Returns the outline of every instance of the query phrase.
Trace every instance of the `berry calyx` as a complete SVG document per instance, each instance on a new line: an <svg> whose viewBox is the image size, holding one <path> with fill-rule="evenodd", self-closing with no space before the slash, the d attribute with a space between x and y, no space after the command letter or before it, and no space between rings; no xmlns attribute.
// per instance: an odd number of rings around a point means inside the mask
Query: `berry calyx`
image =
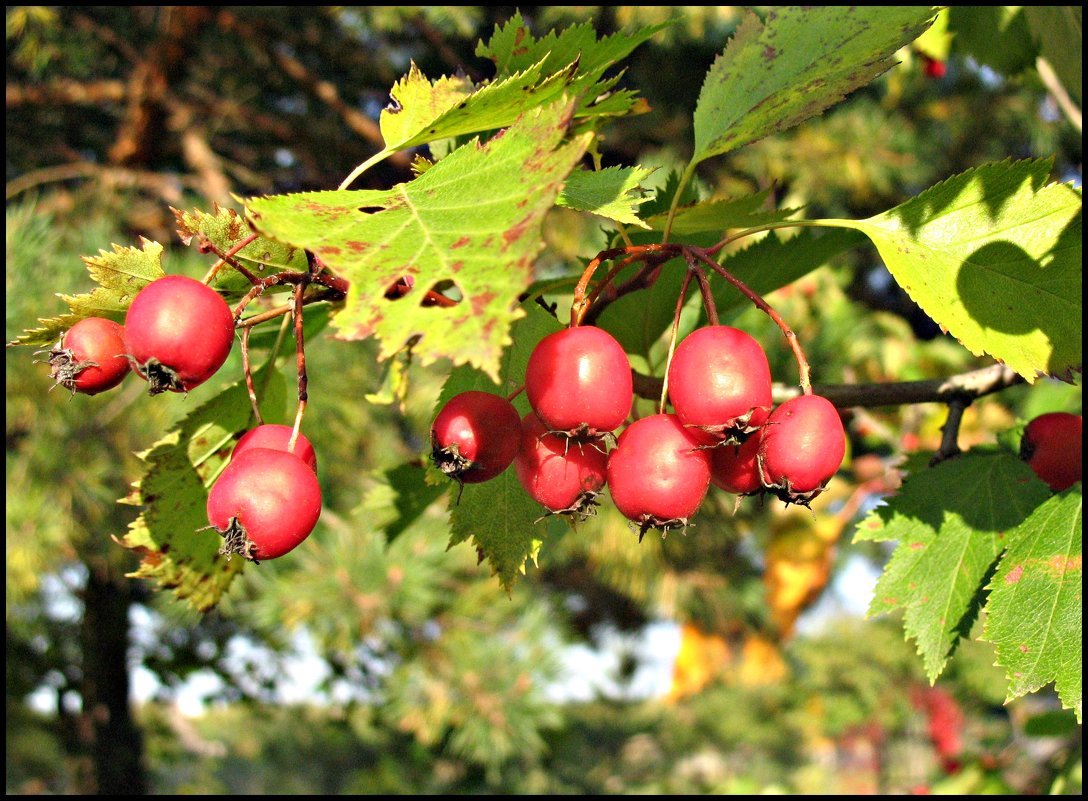
<svg viewBox="0 0 1088 801"><path fill-rule="evenodd" d="M651 528L660 529L665 535L670 529L685 527L702 503L709 486L711 470L711 457L691 432L672 414L658 414L635 421L622 432L608 458L607 481L612 499L621 513L639 526L639 540Z"/></svg>
<svg viewBox="0 0 1088 801"><path fill-rule="evenodd" d="M224 537L224 543L219 552L229 559L235 554L255 562L279 557L291 551L307 538L314 528L320 515L322 502L320 487L314 471L298 457L285 451L262 448L250 448L235 457L213 485L207 501L207 513L210 525Z"/></svg>
<svg viewBox="0 0 1088 801"><path fill-rule="evenodd" d="M815 395L801 395L783 403L770 414L763 430L757 455L763 486L788 503L807 505L824 490L826 484L842 464L846 447L845 432L837 409L825 398Z"/></svg>
<svg viewBox="0 0 1088 801"><path fill-rule="evenodd" d="M114 321L99 317L87 317L74 324L49 352L50 375L55 382L55 386L62 386L74 393L93 395L113 388L121 383L130 370L129 360L126 353L123 327Z"/></svg>
<svg viewBox="0 0 1088 801"><path fill-rule="evenodd" d="M737 495L749 495L763 492L764 488L762 483L758 461L758 452L761 439L758 431L741 444L724 444L709 449L712 469L711 481L716 487Z"/></svg>
<svg viewBox="0 0 1088 801"><path fill-rule="evenodd" d="M669 367L669 396L678 419L706 444L721 441L741 442L765 421L772 405L772 381L768 360L760 343L744 331L727 326L719 325L700 328L686 337L677 347Z"/></svg>
<svg viewBox="0 0 1088 801"><path fill-rule="evenodd" d="M1037 416L1025 427L1019 455L1054 492L1062 491L1082 480L1082 452L1083 444L1081 416L1063 412L1052 412Z"/></svg>
<svg viewBox="0 0 1088 801"><path fill-rule="evenodd" d="M300 431L292 451L288 447L293 430L292 426L277 424L262 424L249 431L241 437L235 446L232 455L232 459L252 448L265 448L292 453L303 461L316 473L317 467L315 450L307 438Z"/></svg>
<svg viewBox="0 0 1088 801"><path fill-rule="evenodd" d="M530 412L522 419L520 448L513 464L520 483L531 497L546 508L548 514L566 514L584 519L595 513L596 499L606 482L608 455L594 443L578 443L550 432L534 412Z"/></svg>
<svg viewBox="0 0 1088 801"><path fill-rule="evenodd" d="M446 475L462 484L484 482L500 474L513 462L518 450L521 434L521 421L518 412L506 398L486 392L466 391L451 398L437 415L431 427L432 458L436 466Z"/></svg>
<svg viewBox="0 0 1088 801"><path fill-rule="evenodd" d="M234 321L230 308L217 292L197 280L179 275L169 275L151 282L136 295L127 312L125 327L125 339L135 372L149 382L149 394L157 394L165 391L186 392L205 382L222 366L230 352L234 336Z"/></svg>
<svg viewBox="0 0 1088 801"><path fill-rule="evenodd" d="M531 354L526 368L525 387L530 405L550 431L585 441L606 436L620 426L629 415L633 398L633 382L630 363L622 346L605 330L591 326L579 326L552 333L541 340Z"/></svg>

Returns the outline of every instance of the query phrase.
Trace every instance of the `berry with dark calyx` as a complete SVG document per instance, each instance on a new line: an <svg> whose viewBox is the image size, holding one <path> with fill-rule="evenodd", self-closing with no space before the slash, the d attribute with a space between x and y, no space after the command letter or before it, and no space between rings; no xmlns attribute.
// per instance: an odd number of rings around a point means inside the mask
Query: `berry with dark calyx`
<svg viewBox="0 0 1088 801"><path fill-rule="evenodd" d="M240 438L232 453L232 459L251 448L265 448L293 453L309 466L316 474L317 470L315 450L307 438L300 432L292 450L287 450L293 430L292 426L277 424L262 424L249 431Z"/></svg>
<svg viewBox="0 0 1088 801"><path fill-rule="evenodd" d="M62 386L74 393L93 395L113 388L121 383L131 369L126 353L123 327L114 321L99 317L87 317L74 324L50 351L41 351L49 353L50 372L56 386Z"/></svg>
<svg viewBox="0 0 1088 801"><path fill-rule="evenodd" d="M179 275L169 275L149 283L134 298L127 312L125 327L126 344L136 373L149 382L149 393L153 395L164 391L187 392L209 379L222 366L230 352L234 337L234 322L232 312L222 297L214 290L197 280Z"/></svg>
<svg viewBox="0 0 1088 801"><path fill-rule="evenodd" d="M519 447L521 432L520 416L510 401L501 396L479 391L466 391L451 398L437 415L431 427L432 457L436 466L445 474L461 483L479 483L492 479L504 471L513 461Z"/></svg>
<svg viewBox="0 0 1088 801"><path fill-rule="evenodd" d="M764 427L757 455L763 486L787 503L807 505L822 492L826 484L842 464L846 447L846 436L838 411L828 399L815 395L801 395L783 403L770 414Z"/></svg>
<svg viewBox="0 0 1088 801"><path fill-rule="evenodd" d="M1021 442L1020 456L1054 492L1062 491L1082 480L1082 450L1083 444L1081 416L1063 412L1052 412L1040 415L1030 421L1025 428Z"/></svg>
<svg viewBox="0 0 1088 801"><path fill-rule="evenodd" d="M616 445L609 454L607 474L609 491L616 506L625 517L639 525L639 540L649 528L659 529L665 534L669 529L685 527L702 503L709 486L711 470L711 457L691 432L672 414L658 414L634 421L619 435Z"/></svg>
<svg viewBox="0 0 1088 801"><path fill-rule="evenodd" d="M758 451L760 444L759 432L756 432L742 444L723 444L709 449L712 464L711 481L716 487L737 495L750 495L764 492L758 461Z"/></svg>
<svg viewBox="0 0 1088 801"><path fill-rule="evenodd" d="M769 364L761 344L747 333L728 326L718 325L700 328L686 337L677 347L670 364L668 393L676 415L684 425L692 429L696 436L708 444L724 440L741 442L766 420L772 405L772 382Z"/></svg>
<svg viewBox="0 0 1088 801"><path fill-rule="evenodd" d="M595 443L579 443L549 432L534 412L530 412L522 419L520 448L513 464L520 483L531 497L546 508L549 514L566 514L583 520L595 512L596 498L606 483L608 455Z"/></svg>
<svg viewBox="0 0 1088 801"><path fill-rule="evenodd" d="M320 515L322 502L320 487L315 474L303 460L286 451L251 447L235 457L220 475L208 496L207 511L209 522L225 539L220 552L229 559L234 553L255 562L280 557L297 547L313 530Z"/></svg>
<svg viewBox="0 0 1088 801"><path fill-rule="evenodd" d="M630 363L622 346L605 330L591 326L577 326L552 333L541 340L531 354L526 368L525 387L530 405L550 431L585 441L602 437L617 429L628 417L633 399L633 382Z"/></svg>

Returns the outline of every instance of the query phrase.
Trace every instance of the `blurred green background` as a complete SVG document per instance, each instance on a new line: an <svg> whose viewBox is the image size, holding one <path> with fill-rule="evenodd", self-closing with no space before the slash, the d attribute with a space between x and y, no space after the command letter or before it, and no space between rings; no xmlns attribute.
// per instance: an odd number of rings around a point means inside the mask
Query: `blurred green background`
<svg viewBox="0 0 1088 801"><path fill-rule="evenodd" d="M137 511L118 503L141 473L137 457L202 401L200 395L147 398L135 379L102 396L68 398L26 348L7 349L7 792L12 793L975 793L1080 793L1080 729L1047 690L1007 705L991 647L968 639L932 689L897 621L861 619L886 553L873 543L851 544L851 524L897 483L896 463L906 452L937 448L944 416L934 405L859 411L851 417L849 462L811 513L712 495L688 536L638 539L612 510L570 531L548 523L554 541L508 597L467 545L447 550L448 528L442 501L387 547L379 527L391 512L380 472L420 456L444 371L412 365L405 407L363 400L387 385L371 344L318 337L309 343L307 434L318 450L325 507L318 531L292 558L246 570L218 610L202 616L146 583L126 578L138 557L115 544ZM166 269L200 277L210 261L177 241L170 209L238 205L232 197L331 187L380 147L375 121L393 84L414 62L431 78L461 69L477 81L491 74L474 46L515 11L506 7L18 7L7 7L6 340L65 309L55 295L91 289L80 257L147 238L167 244ZM807 206L809 217L866 217L889 208L941 179L993 159L1054 156L1054 179L1081 181L1082 137L1052 78L1038 68L1039 37L1022 10L954 9L897 67L820 118L713 162L698 177L708 190L729 197L772 187L781 206ZM772 299L802 339L819 382L838 383L940 377L983 364L938 330L889 279L874 251L866 249L820 269ZM641 92L651 111L611 126L601 147L603 163L671 167L690 153L692 112L706 70L741 18L737 7L537 7L523 13L536 33L587 21L603 34L672 17L676 23L632 55L620 85ZM985 398L967 411L960 445L987 443L1042 410L1080 411L1080 388L1042 382ZM595 222L558 208L547 225L541 275L572 268L602 246ZM410 178L407 159L397 157L368 172L357 186L385 187ZM775 342L773 324L754 308L724 321ZM793 375L788 352L770 352L775 375ZM237 348L223 374L239 375ZM1067 100L1079 109L1079 80Z"/></svg>

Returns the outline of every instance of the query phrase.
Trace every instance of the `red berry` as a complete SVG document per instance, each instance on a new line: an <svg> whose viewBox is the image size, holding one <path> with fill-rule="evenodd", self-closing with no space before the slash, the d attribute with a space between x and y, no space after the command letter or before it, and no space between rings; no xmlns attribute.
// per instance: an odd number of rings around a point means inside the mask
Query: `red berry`
<svg viewBox="0 0 1088 801"><path fill-rule="evenodd" d="M480 483L499 475L510 465L517 453L521 434L521 422L517 411L508 400L501 396L479 391L466 391L451 398L437 415L431 427L432 459L442 472L461 483Z"/></svg>
<svg viewBox="0 0 1088 801"><path fill-rule="evenodd" d="M293 453L309 466L316 474L317 470L315 451L308 439L300 432L296 440L294 449L289 451L288 446L293 430L292 426L276 424L263 424L249 431L239 439L232 453L232 459L237 457L241 453L252 448L265 448Z"/></svg>
<svg viewBox="0 0 1088 801"><path fill-rule="evenodd" d="M529 495L553 514L578 515L583 519L594 512L595 498L606 484L608 454L594 443L578 443L564 437L550 433L536 415L530 411L522 420L520 448L514 462L517 477Z"/></svg>
<svg viewBox="0 0 1088 801"><path fill-rule="evenodd" d="M740 495L747 495L763 492L763 487L757 458L761 438L758 432L750 436L742 445L726 444L709 449L712 462L711 482L716 486L728 492Z"/></svg>
<svg viewBox="0 0 1088 801"><path fill-rule="evenodd" d="M1029 422L1025 429L1021 443L1021 456L1041 479L1054 491L1063 491L1082 479L1082 416L1062 412L1053 412L1040 415Z"/></svg>
<svg viewBox="0 0 1088 801"><path fill-rule="evenodd" d="M711 467L710 454L698 447L700 443L673 414L658 414L635 421L620 434L616 446L609 454L607 474L609 489L615 505L623 515L640 525L640 538L650 528L668 529L685 526L701 505L709 486Z"/></svg>
<svg viewBox="0 0 1088 801"><path fill-rule="evenodd" d="M532 352L526 369L525 386L530 405L549 430L584 439L595 438L613 431L628 418L633 398L633 385L630 363L621 345L605 330L591 326L580 326L555 332L543 338Z"/></svg>
<svg viewBox="0 0 1088 801"><path fill-rule="evenodd" d="M169 275L147 284L133 299L126 316L125 335L129 353L134 360L136 372L148 381L150 395L165 391L187 392L210 378L223 364L230 352L234 337L234 322L231 310L219 294L199 281L181 275Z"/></svg>
<svg viewBox="0 0 1088 801"><path fill-rule="evenodd" d="M51 376L58 386L63 386L71 391L92 395L108 390L118 385L130 371L130 365L126 352L123 327L114 321L98 317L87 317L76 322L49 353L50 357Z"/></svg>
<svg viewBox="0 0 1088 801"><path fill-rule="evenodd" d="M846 442L845 432L837 409L825 398L815 395L803 395L785 402L770 414L763 430L758 456L763 484L788 503L808 504L823 490L826 483L840 467L845 454Z"/></svg>
<svg viewBox="0 0 1088 801"><path fill-rule="evenodd" d="M285 451L251 447L233 459L216 481L208 496L207 511L209 522L226 540L220 552L228 557L236 553L255 562L279 557L289 552L310 535L321 513L321 490L314 472L298 457Z"/></svg>
<svg viewBox="0 0 1088 801"><path fill-rule="evenodd" d="M677 417L706 443L729 439L738 440L764 423L772 406L772 384L769 364L763 349L755 339L739 329L720 325L700 328L685 338L676 349L668 371L669 382L668 393Z"/></svg>
<svg viewBox="0 0 1088 801"><path fill-rule="evenodd" d="M924 74L931 79L942 79L947 73L947 66L946 62L931 57L923 54Z"/></svg>

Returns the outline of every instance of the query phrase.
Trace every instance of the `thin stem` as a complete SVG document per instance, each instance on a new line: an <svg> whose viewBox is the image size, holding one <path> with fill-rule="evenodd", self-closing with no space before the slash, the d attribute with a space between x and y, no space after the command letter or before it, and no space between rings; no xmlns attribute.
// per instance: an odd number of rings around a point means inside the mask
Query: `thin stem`
<svg viewBox="0 0 1088 801"><path fill-rule="evenodd" d="M685 188L690 181L694 174L695 162L690 162L682 174L675 193L671 203L662 237L662 244L667 244L669 239L674 219L676 215L681 197Z"/></svg>
<svg viewBox="0 0 1088 801"><path fill-rule="evenodd" d="M705 271L698 265L694 262L694 258L689 253L685 253L685 257L688 263L690 271L694 274L698 283L703 302L704 308L707 314L709 324L716 327L720 324L715 302L709 284Z"/></svg>
<svg viewBox="0 0 1088 801"><path fill-rule="evenodd" d="M510 401L512 402L515 398L523 392L525 388L525 384L521 384L516 389L506 396L506 400Z"/></svg>
<svg viewBox="0 0 1088 801"><path fill-rule="evenodd" d="M809 376L810 370L808 363L796 335L780 315L759 295L750 289L727 270L708 256L701 249L691 248L689 250L695 257L706 264L735 287L754 304L768 315L779 326L795 356L799 370L799 384L803 393L807 395L812 393Z"/></svg>
<svg viewBox="0 0 1088 801"><path fill-rule="evenodd" d="M344 190L349 186L361 175L368 169L391 155L393 151L384 149L357 166L341 183L338 187L338 190Z"/></svg>
<svg viewBox="0 0 1088 801"><path fill-rule="evenodd" d="M945 424L942 429L942 440L941 444L929 463L931 467L961 453L958 443L959 431L965 409L973 402L971 397L959 396L951 399L948 403L948 416Z"/></svg>
<svg viewBox="0 0 1088 801"><path fill-rule="evenodd" d="M261 280L234 259L235 255L258 238L258 234L253 233L224 253L220 252L216 246L205 237L201 242L201 247L215 253L220 258L204 277L203 282L208 286L220 269L228 263L255 285Z"/></svg>
<svg viewBox="0 0 1088 801"><path fill-rule="evenodd" d="M308 397L308 382L305 362L303 316L303 295L305 288L305 282L301 282L295 285L293 293L292 312L296 344L297 367L298 373L298 405L293 430L287 446L288 451L293 452L298 436Z"/></svg>
<svg viewBox="0 0 1088 801"><path fill-rule="evenodd" d="M260 411L252 374L251 367L249 349L249 339L252 331L252 327L244 327L241 333L241 349L244 378L254 417L258 425L263 425L263 419Z"/></svg>
<svg viewBox="0 0 1088 801"><path fill-rule="evenodd" d="M668 389L668 376L678 336L679 325L687 291L693 276L694 272L690 270L685 273L680 291L674 316L668 351L664 369L664 375L658 410L658 414L664 414L667 401Z"/></svg>

